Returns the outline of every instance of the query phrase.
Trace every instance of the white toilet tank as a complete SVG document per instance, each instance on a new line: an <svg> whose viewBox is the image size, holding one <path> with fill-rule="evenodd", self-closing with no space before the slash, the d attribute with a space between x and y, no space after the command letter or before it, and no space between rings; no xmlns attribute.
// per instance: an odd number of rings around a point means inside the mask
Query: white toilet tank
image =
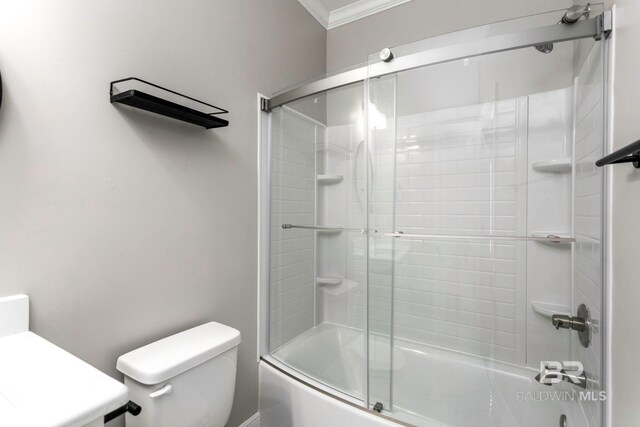
<svg viewBox="0 0 640 427"><path fill-rule="evenodd" d="M129 390L129 398L142 407L142 411L138 416L126 415L126 427L223 427L228 420L231 411L235 387L237 360L237 347L241 340L239 331L215 322L211 322L174 335L127 353L117 360L117 369L125 375L125 384Z"/></svg>

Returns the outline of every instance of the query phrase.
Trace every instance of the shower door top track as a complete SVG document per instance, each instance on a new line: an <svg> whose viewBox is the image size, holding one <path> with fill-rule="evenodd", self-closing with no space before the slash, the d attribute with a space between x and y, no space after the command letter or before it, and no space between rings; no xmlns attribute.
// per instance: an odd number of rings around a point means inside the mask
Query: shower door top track
<svg viewBox="0 0 640 427"><path fill-rule="evenodd" d="M611 12L606 10L603 14L571 25L551 25L519 31L488 37L470 42L441 47L397 58L389 62L381 62L341 73L308 83L272 97L267 100L267 111L302 98L373 78L421 67L489 54L524 48L544 43L556 43L587 38L599 39L611 31Z"/></svg>

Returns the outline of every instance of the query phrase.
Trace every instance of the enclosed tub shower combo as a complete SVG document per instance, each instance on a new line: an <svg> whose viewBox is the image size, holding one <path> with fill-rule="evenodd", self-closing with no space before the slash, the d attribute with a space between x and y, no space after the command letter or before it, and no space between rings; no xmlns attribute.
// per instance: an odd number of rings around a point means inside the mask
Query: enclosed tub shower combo
<svg viewBox="0 0 640 427"><path fill-rule="evenodd" d="M585 5L465 30L374 53L364 65L303 84L261 100L260 183L261 190L260 303L262 369L285 376L342 404L360 407L382 421L424 426L600 426L604 418L604 303L606 243L606 175L594 163L607 152L607 39L612 17L599 5ZM260 407L263 423L283 405L275 398ZM558 399L543 399L551 392L560 392Z"/></svg>

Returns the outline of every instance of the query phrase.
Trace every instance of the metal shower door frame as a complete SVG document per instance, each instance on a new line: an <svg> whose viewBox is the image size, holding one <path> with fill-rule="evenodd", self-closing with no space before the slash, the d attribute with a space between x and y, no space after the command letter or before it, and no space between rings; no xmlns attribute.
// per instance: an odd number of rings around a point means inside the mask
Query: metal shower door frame
<svg viewBox="0 0 640 427"><path fill-rule="evenodd" d="M602 14L590 19L579 21L571 25L551 25L497 35L467 42L428 50L405 56L398 57L389 62L382 62L368 65L308 83L272 97L266 103L265 108L269 110L302 98L370 79L426 66L444 63L488 54L520 49L543 43L556 43L587 38L593 38L599 40L610 32L612 27L611 11L607 11Z"/></svg>

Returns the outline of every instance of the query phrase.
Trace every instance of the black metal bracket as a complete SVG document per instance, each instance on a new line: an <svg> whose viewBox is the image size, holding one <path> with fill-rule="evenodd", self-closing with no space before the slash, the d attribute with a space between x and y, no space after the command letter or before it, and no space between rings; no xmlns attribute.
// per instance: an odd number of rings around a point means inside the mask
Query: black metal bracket
<svg viewBox="0 0 640 427"><path fill-rule="evenodd" d="M640 139L596 161L596 166L600 167L613 164L628 163L632 163L635 168L640 168Z"/></svg>
<svg viewBox="0 0 640 427"><path fill-rule="evenodd" d="M128 403L117 409L109 413L104 416L104 422L105 424L118 417L128 413L133 414L131 415L136 416L140 414L143 408L132 401L129 401Z"/></svg>

